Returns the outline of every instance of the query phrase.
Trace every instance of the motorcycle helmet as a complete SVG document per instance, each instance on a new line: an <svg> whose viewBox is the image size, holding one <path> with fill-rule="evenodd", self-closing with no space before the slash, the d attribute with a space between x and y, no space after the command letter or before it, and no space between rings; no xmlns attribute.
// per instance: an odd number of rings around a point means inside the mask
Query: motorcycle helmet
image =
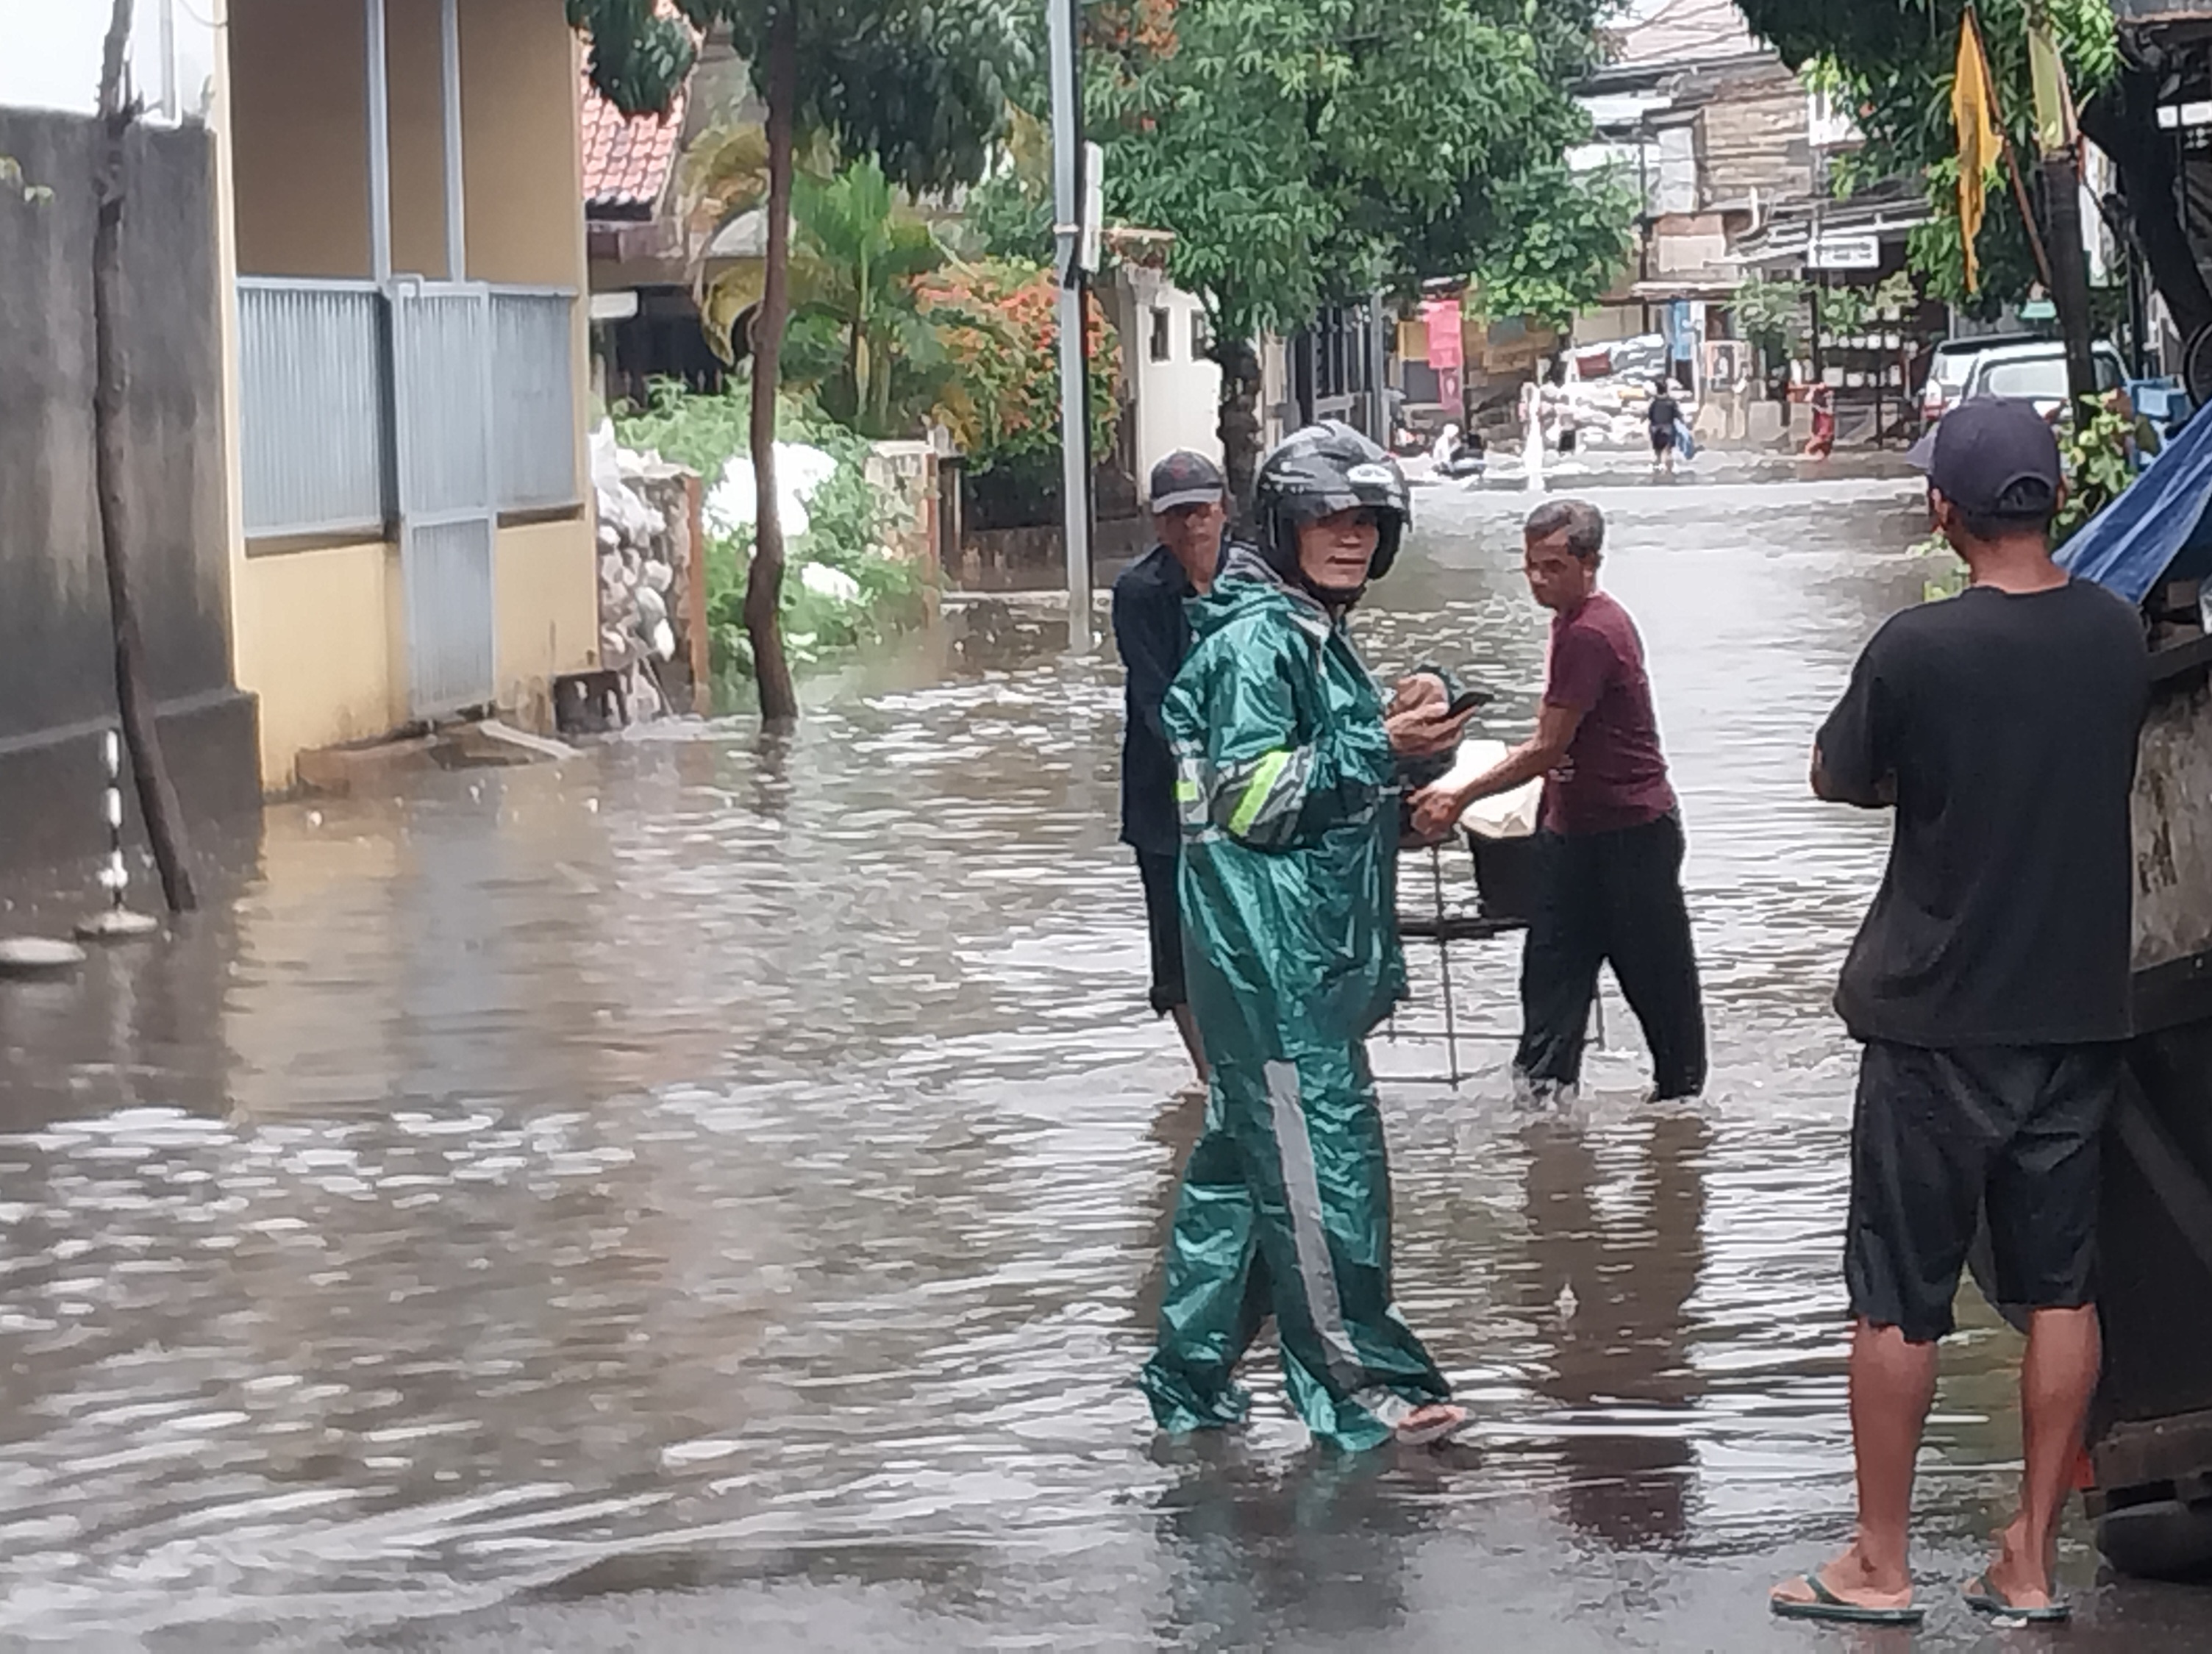
<svg viewBox="0 0 2212 1654"><path fill-rule="evenodd" d="M1254 486L1254 528L1261 556L1285 581L1313 590L1299 566L1299 526L1346 509L1371 508L1376 514L1380 538L1367 575L1370 581L1384 575L1392 566L1411 517L1408 491L1400 465L1382 448L1346 424L1333 419L1304 428L1285 438L1263 460ZM1357 597L1358 592L1316 591L1316 595L1341 602Z"/></svg>

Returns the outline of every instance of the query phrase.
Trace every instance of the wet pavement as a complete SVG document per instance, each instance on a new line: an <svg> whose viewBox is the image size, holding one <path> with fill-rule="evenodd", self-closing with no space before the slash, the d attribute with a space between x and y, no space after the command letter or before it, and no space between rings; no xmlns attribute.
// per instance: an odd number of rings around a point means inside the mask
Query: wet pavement
<svg viewBox="0 0 2212 1654"><path fill-rule="evenodd" d="M1618 995L1585 1099L1564 1111L1516 1106L1502 1074L1513 1021L1513 945L1455 946L1450 964L1472 1079L1446 1086L1435 950L1413 949L1417 999L1376 1052L1396 1168L1401 1304L1484 1420L1478 1456L1340 1460L1308 1450L1262 1355L1257 1426L1231 1440L1161 1444L1127 1378L1145 1353L1177 1158L1196 1132L1170 1031L1146 1017L1139 892L1114 832L1118 687L1104 668L1055 660L1049 616L994 601L836 680L788 743L737 723L647 730L561 767L434 775L400 797L281 807L228 860L222 897L172 945L103 957L76 980L0 988L0 1647L450 1650L999 1647L1709 1649L1907 1645L1770 1622L1765 1586L1840 1543L1851 1508L1838 1263L1852 1054L1826 1006L1834 970L1881 865L1884 824L1805 798L1807 743L1868 631L1922 587L1912 485L1862 481L1607 489L1610 585L1640 619L1692 842L1688 873L1714 1032L1715 1084L1701 1106L1655 1110ZM1428 490L1415 544L1361 625L1378 667L1437 656L1500 693L1491 733L1526 727L1544 634L1519 579L1516 496ZM1932 1649L2028 1641L1976 1625L1953 1593L2006 1511L2017 1460L2011 1337L1969 1292L1923 1456L1920 1563ZM2212 1647L2203 1595L2105 1583L2078 1526L2063 1563L2083 1609L2068 1647ZM16 886L0 929L73 915L83 897Z"/></svg>

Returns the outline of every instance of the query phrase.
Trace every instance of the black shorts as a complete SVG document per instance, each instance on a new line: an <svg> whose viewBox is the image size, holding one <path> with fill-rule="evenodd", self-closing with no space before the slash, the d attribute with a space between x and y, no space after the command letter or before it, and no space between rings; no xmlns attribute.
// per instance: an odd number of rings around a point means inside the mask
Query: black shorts
<svg viewBox="0 0 2212 1654"><path fill-rule="evenodd" d="M1655 455L1662 455L1673 450L1676 445L1675 432L1672 426L1651 426L1650 429L1650 444Z"/></svg>
<svg viewBox="0 0 2212 1654"><path fill-rule="evenodd" d="M2121 1078L2123 1055L2118 1045L1998 1047L1935 1050L1875 1041L1863 1052L1854 1119L1845 1273L1854 1314L1876 1325L1898 1327L1911 1342L1932 1342L1953 1330L1953 1298L1985 1208L1993 1254L1995 1296L2001 1304L2033 1309L2079 1307L2094 1301L2100 1137Z"/></svg>
<svg viewBox="0 0 2212 1654"><path fill-rule="evenodd" d="M1155 1013L1164 1015L1187 1003L1178 890L1179 854L1163 854L1139 850L1136 854L1144 889L1150 944L1152 980L1149 1001Z"/></svg>

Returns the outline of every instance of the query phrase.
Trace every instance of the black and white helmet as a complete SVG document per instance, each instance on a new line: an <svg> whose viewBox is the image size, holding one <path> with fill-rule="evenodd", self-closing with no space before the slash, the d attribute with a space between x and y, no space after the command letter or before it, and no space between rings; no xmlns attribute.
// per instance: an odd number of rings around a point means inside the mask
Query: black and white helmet
<svg viewBox="0 0 2212 1654"><path fill-rule="evenodd" d="M1261 556L1285 580L1301 581L1297 535L1299 526L1348 509L1371 508L1376 514L1381 536L1369 572L1370 581L1386 574L1394 562L1411 516L1408 490L1398 463L1382 448L1346 423L1330 419L1300 429L1283 440L1265 459L1256 477L1254 498L1254 530Z"/></svg>

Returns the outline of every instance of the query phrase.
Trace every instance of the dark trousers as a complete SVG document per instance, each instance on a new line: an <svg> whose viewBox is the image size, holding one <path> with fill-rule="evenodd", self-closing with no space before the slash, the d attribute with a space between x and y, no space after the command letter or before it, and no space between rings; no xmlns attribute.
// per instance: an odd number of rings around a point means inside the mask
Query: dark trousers
<svg viewBox="0 0 2212 1654"><path fill-rule="evenodd" d="M1614 831L1567 836L1540 834L1536 908L1526 938L1521 981L1523 1025L1515 1069L1532 1081L1572 1085L1579 1080L1585 1033L1601 965L1608 964L1642 1029L1654 1060L1656 1095L1662 1098L1693 1096L1702 1090L1707 1073L1706 1042L1696 961L1680 875L1686 842L1679 816L1672 812L1648 824Z"/></svg>

